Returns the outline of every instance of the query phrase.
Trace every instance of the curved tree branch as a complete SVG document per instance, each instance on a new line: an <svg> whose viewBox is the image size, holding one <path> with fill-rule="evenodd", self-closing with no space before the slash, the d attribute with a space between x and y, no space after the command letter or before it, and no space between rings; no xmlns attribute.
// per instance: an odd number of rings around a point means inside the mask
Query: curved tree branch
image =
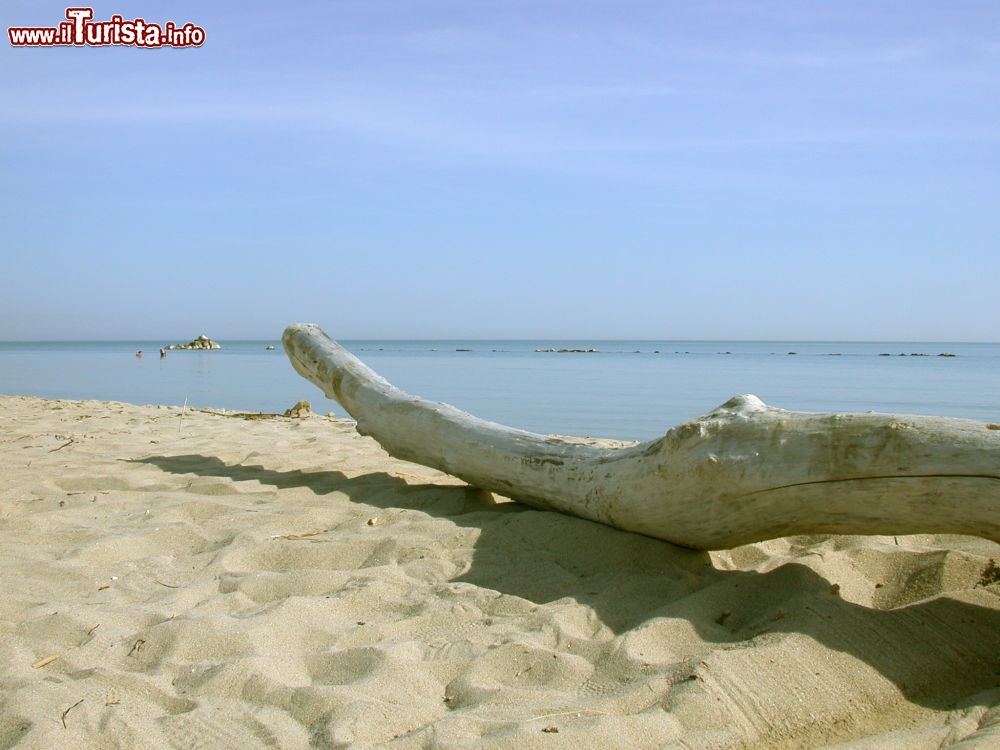
<svg viewBox="0 0 1000 750"><path fill-rule="evenodd" d="M341 404L356 421L359 433L372 436L393 456L444 471L475 485L539 508L556 510L697 549L718 549L786 535L821 533L864 534L950 533L978 535L1000 542L1000 433L972 420L876 414L827 414L792 412L768 406L754 396L736 396L706 415L671 429L660 439L616 449L522 431L474 417L450 405L422 400L391 385L312 324L295 324L286 329L282 342L295 370Z"/></svg>

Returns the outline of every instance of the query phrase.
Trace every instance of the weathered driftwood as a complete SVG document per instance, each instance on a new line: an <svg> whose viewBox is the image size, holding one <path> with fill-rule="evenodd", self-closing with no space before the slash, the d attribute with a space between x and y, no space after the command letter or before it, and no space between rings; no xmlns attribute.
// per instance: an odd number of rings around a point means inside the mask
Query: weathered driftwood
<svg viewBox="0 0 1000 750"><path fill-rule="evenodd" d="M454 407L417 398L389 384L314 325L297 324L284 331L283 345L295 369L343 406L356 420L359 433L372 436L393 456L442 470L475 485L536 507L560 511L693 548L716 549L787 535L821 533L868 534L946 533L970 534L1000 541L1000 432L972 420L876 414L825 414L792 412L768 406L753 395L736 396L706 415L672 429L659 439L618 449L530 433L479 419Z"/></svg>

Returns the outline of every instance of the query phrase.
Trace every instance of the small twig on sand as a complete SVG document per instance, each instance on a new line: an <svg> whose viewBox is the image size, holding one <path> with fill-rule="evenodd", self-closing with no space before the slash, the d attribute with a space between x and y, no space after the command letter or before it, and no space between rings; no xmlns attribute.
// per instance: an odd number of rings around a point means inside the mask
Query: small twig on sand
<svg viewBox="0 0 1000 750"><path fill-rule="evenodd" d="M594 709L579 709L579 710L554 713L533 717L532 721L549 718L564 716L575 716L579 717L584 714L593 715L608 715L607 712Z"/></svg>
<svg viewBox="0 0 1000 750"><path fill-rule="evenodd" d="M158 580L154 579L155 583L156 583L162 586L172 589L177 589L182 588L182 586L176 585L171 585Z"/></svg>
<svg viewBox="0 0 1000 750"><path fill-rule="evenodd" d="M324 533L327 529L319 529L310 531L295 533L291 533L280 535L275 535L270 538L274 539L295 540L300 540L315 536Z"/></svg>
<svg viewBox="0 0 1000 750"><path fill-rule="evenodd" d="M137 655L142 646L145 644L145 640L141 639L137 639L133 645L127 656Z"/></svg>
<svg viewBox="0 0 1000 750"><path fill-rule="evenodd" d="M60 658L58 654L54 654L42 658L35 662L31 666L35 669L39 669L44 667Z"/></svg>
<svg viewBox="0 0 1000 750"><path fill-rule="evenodd" d="M50 453L58 451L74 443L74 439L71 438L70 440L56 448L52 449L48 451Z"/></svg>
<svg viewBox="0 0 1000 750"><path fill-rule="evenodd" d="M61 722L65 730L67 728L66 717L70 711L84 702L84 699L81 699L61 713Z"/></svg>
<svg viewBox="0 0 1000 750"><path fill-rule="evenodd" d="M81 648L89 643L94 638L94 634L101 624L97 624L88 630L85 637L81 642L77 648Z"/></svg>

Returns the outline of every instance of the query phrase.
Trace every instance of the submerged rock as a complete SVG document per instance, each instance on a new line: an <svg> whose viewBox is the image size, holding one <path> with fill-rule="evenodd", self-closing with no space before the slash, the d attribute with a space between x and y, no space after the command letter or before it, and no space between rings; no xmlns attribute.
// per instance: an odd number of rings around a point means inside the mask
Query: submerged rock
<svg viewBox="0 0 1000 750"><path fill-rule="evenodd" d="M195 339L185 344L171 344L166 348L172 350L207 350L222 349L221 345L204 335L200 335Z"/></svg>

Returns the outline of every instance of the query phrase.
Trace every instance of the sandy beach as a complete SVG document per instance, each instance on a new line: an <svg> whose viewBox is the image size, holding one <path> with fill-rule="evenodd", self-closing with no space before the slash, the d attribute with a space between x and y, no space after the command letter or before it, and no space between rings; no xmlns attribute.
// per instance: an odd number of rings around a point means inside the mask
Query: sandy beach
<svg viewBox="0 0 1000 750"><path fill-rule="evenodd" d="M702 554L575 518L528 508L429 469L389 458L372 440L358 436L351 421L322 416L250 418L234 413L102 402L0 397L0 543L1 747L50 748L466 748L1000 748L1000 574L1000 545L968 536L795 537Z"/></svg>

